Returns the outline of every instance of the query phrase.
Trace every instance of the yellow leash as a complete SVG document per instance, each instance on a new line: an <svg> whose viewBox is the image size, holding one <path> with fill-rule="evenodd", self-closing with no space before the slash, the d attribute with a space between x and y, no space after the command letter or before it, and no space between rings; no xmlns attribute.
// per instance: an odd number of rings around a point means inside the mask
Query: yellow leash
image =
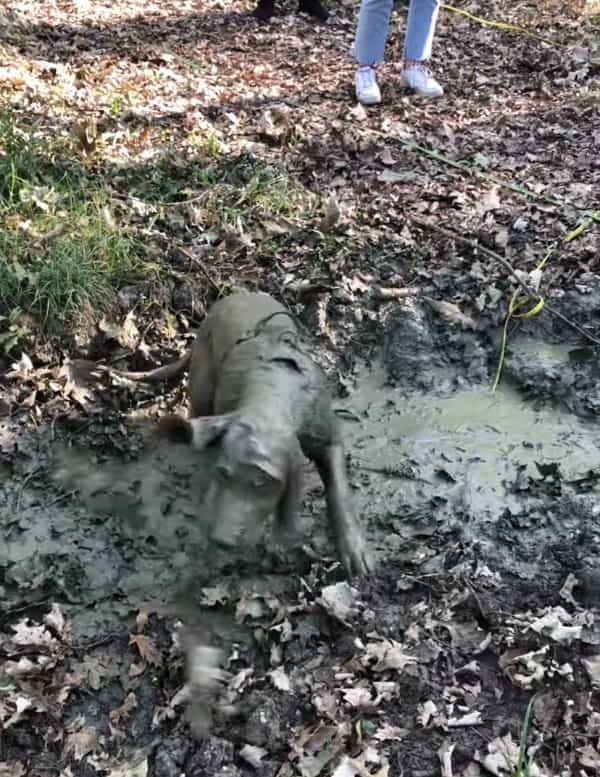
<svg viewBox="0 0 600 777"><path fill-rule="evenodd" d="M520 294L519 289L513 293L508 306L508 310L504 325L499 360L495 378L491 390L495 392L499 383L504 363L508 334L508 327L511 319L526 319L531 318L539 314L546 303L541 295L531 309L521 313L517 312L532 301L529 297ZM600 223L600 211L595 211L585 220L562 239L562 244L568 244L585 232L593 223ZM532 273L541 272L556 249L557 246L550 248Z"/></svg>
<svg viewBox="0 0 600 777"><path fill-rule="evenodd" d="M444 9L463 16L484 26L517 33L524 34L544 42L559 46L565 46L566 44L547 38L522 26L500 21L491 20L475 15L470 12L443 2L440 6Z"/></svg>

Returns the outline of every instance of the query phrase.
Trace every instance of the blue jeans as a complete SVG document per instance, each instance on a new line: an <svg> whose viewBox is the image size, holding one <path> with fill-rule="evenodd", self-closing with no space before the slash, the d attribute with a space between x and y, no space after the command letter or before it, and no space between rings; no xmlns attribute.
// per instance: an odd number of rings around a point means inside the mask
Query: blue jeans
<svg viewBox="0 0 600 777"><path fill-rule="evenodd" d="M355 39L352 53L360 66L374 65L383 60L384 52L394 0L361 0ZM440 4L440 0L410 0L404 52L406 59L420 61L429 59Z"/></svg>

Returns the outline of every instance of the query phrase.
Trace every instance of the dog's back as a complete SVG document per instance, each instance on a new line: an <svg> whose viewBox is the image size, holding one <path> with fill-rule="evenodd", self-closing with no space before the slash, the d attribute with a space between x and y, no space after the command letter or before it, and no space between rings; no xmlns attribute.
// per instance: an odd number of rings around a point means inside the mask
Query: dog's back
<svg viewBox="0 0 600 777"><path fill-rule="evenodd" d="M204 330L209 334L212 356L215 364L219 365L238 340L254 331L262 321L272 316L264 325L267 330L296 329L292 319L286 308L267 293L259 292L238 292L219 300L213 305L201 326L198 335Z"/></svg>
<svg viewBox="0 0 600 777"><path fill-rule="evenodd" d="M257 328L272 332L287 330L297 331L292 318L284 306L268 294L261 292L238 292L217 301L210 309L199 329L193 346L189 371L189 386L191 416L210 415L215 412L214 403L215 393L222 364L239 340L255 332Z"/></svg>

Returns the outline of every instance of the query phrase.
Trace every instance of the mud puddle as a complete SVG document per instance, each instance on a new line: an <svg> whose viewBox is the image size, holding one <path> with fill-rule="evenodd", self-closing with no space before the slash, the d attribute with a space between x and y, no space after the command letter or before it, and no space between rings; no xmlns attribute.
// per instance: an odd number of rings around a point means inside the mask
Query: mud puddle
<svg viewBox="0 0 600 777"><path fill-rule="evenodd" d="M489 388L458 389L440 396L427 393L407 393L405 389L389 387L384 367L369 367L360 370L354 392L344 405L354 419L346 424L346 442L356 468L356 505L361 516L373 526L390 526L385 539L388 554L390 542L402 552L403 541L452 533L462 542L478 544L481 554L511 568L522 577L537 575L547 544L575 530L600 511L591 491L600 476L599 425L595 419L582 419L553 403L526 399L522 392L504 383L494 394ZM550 345L543 358L561 360L564 348ZM522 541L528 548L524 559L516 559L514 545ZM528 528L525 539L517 539L517 528ZM567 504L574 508L568 516L563 515ZM538 341L536 355L545 350ZM503 541L503 530L510 535Z"/></svg>
<svg viewBox="0 0 600 777"><path fill-rule="evenodd" d="M543 691L535 723L556 754L540 761L574 764L580 756L563 743L568 708L587 709L591 683L600 683L600 628L596 623L600 579L600 452L596 419L578 417L560 397L574 398L575 374L564 369L573 347L515 338L505 380L495 394L490 393L491 358L483 347L467 347L461 334L449 359L440 358L425 324L420 342L423 350L411 373L400 349L412 341L398 333L397 388L389 364L361 367L348 399L335 403L347 411L344 424L354 505L380 560L377 576L348 589L327 534L322 486L313 467L307 466L303 545L286 556L275 553L268 537L258 560L229 559L221 569L212 553L208 556L199 506L211 463L182 447L148 451L132 417L101 413L76 438L65 460L59 428L41 424L35 429L0 419L0 593L5 607L0 637L6 657L6 687L10 690L1 722L7 727L1 762L11 764L10 774L62 774L66 764L74 776L137 774L131 765L135 747L143 747L141 773L150 777L263 774L267 777L330 776L347 755L356 756L364 745L353 741L358 723L384 774L438 774L438 751L449 736L461 759L455 758L455 775L481 775L473 763L490 747L515 743L531 693ZM233 644L226 666L231 673L227 692L240 708L233 720L217 718L208 742L194 742L181 699L186 677L180 636L181 622L194 627L202 640L209 631L217 644ZM581 718L582 737L598 731L595 716ZM592 407L592 368L580 407ZM327 732L334 744L312 743L313 730ZM66 464L67 478L59 476L57 459ZM63 718L48 717L46 709L60 710ZM28 772L15 771L13 764L27 763Z"/></svg>

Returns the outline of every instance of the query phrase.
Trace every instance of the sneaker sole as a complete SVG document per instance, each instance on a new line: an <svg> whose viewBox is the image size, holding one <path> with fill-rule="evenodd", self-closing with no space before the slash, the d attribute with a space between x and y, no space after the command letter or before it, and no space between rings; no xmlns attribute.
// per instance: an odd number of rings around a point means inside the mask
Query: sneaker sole
<svg viewBox="0 0 600 777"><path fill-rule="evenodd" d="M409 83L402 79L401 84L405 89L409 90L416 96L421 97L427 99L435 99L443 96L445 92L437 93L425 93L414 88Z"/></svg>
<svg viewBox="0 0 600 777"><path fill-rule="evenodd" d="M366 106L370 106L380 104L381 102L381 97L377 98L367 99L361 99L357 97L356 96L356 101L361 104Z"/></svg>

